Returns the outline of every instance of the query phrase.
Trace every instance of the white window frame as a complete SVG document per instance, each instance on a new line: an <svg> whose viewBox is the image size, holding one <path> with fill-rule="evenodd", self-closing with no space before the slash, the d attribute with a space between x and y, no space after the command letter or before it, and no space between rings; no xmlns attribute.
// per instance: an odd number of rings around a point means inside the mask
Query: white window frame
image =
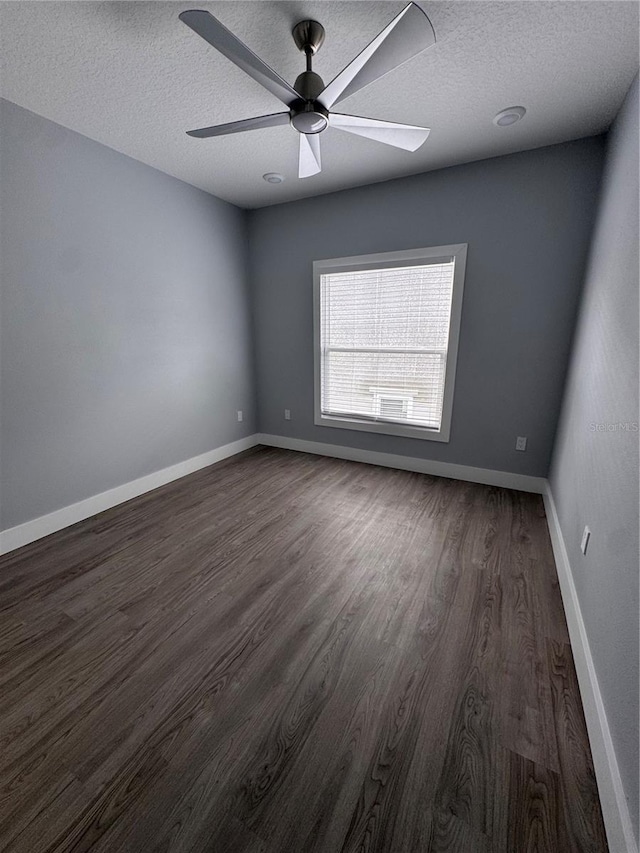
<svg viewBox="0 0 640 853"><path fill-rule="evenodd" d="M314 331L314 421L315 425L445 442L449 442L454 398L454 389L462 308L467 249L467 243L443 246L313 261L314 295L313 313ZM321 276L325 274L373 269L383 269L449 262L454 259L454 271L450 322L447 348L442 416L440 429L346 416L327 415L321 411L321 371L322 367L321 338Z"/></svg>

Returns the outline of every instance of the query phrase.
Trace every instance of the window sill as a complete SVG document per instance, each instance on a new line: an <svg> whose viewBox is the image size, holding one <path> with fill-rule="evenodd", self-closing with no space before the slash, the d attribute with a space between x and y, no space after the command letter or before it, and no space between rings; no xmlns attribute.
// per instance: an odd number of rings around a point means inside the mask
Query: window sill
<svg viewBox="0 0 640 853"><path fill-rule="evenodd" d="M442 429L438 430L422 427L378 421L360 420L353 418L332 416L316 413L315 424L319 426L369 432L400 437L404 437L443 442L449 442L449 431Z"/></svg>

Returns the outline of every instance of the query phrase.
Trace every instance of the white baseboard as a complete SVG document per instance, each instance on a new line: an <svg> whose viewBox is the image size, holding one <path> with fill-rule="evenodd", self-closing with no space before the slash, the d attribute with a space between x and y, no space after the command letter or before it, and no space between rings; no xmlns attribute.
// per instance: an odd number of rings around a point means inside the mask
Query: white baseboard
<svg viewBox="0 0 640 853"><path fill-rule="evenodd" d="M428 460L383 452L377 452L331 444L266 434L257 434L258 443L264 445L359 462L448 478L502 487L540 494L544 494L546 487L545 478L442 462Z"/></svg>
<svg viewBox="0 0 640 853"><path fill-rule="evenodd" d="M27 522L0 532L0 554L4 554L23 546L133 498L208 466L251 448L258 444L257 436L254 434L122 485Z"/></svg>
<svg viewBox="0 0 640 853"><path fill-rule="evenodd" d="M544 494L545 508L568 627L586 721L609 847L610 853L638 853L631 820L594 664L574 582L571 568L552 493L548 484Z"/></svg>

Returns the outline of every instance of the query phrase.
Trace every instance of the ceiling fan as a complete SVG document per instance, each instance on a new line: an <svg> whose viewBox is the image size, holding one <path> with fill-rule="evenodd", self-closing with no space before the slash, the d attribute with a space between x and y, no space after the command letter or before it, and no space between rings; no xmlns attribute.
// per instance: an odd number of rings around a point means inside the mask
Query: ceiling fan
<svg viewBox="0 0 640 853"><path fill-rule="evenodd" d="M332 112L333 106L379 78L435 43L435 34L429 18L419 6L411 1L379 34L372 42L327 85L312 69L312 58L324 42L325 32L321 24L313 20L303 20L293 28L293 37L297 47L306 55L306 68L291 86L209 12L198 10L184 11L178 16L184 23L279 99L287 107L286 111L189 131L188 136L205 138L282 125L291 124L299 133L299 178L309 177L321 172L320 135L328 126L409 151L416 151L427 139L430 129L422 127Z"/></svg>

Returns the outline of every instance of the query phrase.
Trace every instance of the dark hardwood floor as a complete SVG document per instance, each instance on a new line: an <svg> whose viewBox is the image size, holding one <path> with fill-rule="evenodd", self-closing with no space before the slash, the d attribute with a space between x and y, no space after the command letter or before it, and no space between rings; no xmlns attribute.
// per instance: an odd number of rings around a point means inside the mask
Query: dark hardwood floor
<svg viewBox="0 0 640 853"><path fill-rule="evenodd" d="M217 853L375 853L535 853L601 853L607 849L582 709L541 499L529 494L279 450L261 449L176 482L0 558L0 848L11 853L210 851Z"/></svg>

